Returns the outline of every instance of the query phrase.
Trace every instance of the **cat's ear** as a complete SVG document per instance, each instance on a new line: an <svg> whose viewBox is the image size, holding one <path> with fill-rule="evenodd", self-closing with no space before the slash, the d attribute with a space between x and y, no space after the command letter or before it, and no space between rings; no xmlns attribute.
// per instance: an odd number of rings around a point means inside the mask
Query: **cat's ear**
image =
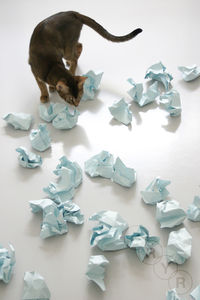
<svg viewBox="0 0 200 300"><path fill-rule="evenodd" d="M75 76L75 78L78 83L78 89L81 89L82 88L84 83L86 82L84 81L88 78L84 76Z"/></svg>
<svg viewBox="0 0 200 300"><path fill-rule="evenodd" d="M58 81L56 86L56 90L59 92L66 94L69 93L69 87L62 81Z"/></svg>

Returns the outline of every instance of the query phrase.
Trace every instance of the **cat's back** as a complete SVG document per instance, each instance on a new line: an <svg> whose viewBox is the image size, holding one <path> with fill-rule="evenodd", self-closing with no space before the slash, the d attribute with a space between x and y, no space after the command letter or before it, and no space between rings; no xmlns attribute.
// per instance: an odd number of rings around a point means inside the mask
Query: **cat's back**
<svg viewBox="0 0 200 300"><path fill-rule="evenodd" d="M70 38L70 36L79 34L82 27L82 23L76 18L75 14L76 13L72 11L69 11L65 12L61 12L53 15L45 19L38 24L35 28L31 37L30 44L30 49L32 45L39 44L47 42L61 42L61 39L66 38Z"/></svg>

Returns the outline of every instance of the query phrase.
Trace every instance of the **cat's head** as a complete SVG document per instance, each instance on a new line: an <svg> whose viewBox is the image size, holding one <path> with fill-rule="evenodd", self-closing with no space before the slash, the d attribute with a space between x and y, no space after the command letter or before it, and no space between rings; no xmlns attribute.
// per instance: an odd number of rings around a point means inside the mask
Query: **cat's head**
<svg viewBox="0 0 200 300"><path fill-rule="evenodd" d="M64 80L66 79L61 79L57 82L56 89L61 98L62 98L67 102L72 105L77 106L79 105L81 98L83 94L83 87L84 83L87 78L88 77L80 76L73 76L73 79L69 81Z"/></svg>

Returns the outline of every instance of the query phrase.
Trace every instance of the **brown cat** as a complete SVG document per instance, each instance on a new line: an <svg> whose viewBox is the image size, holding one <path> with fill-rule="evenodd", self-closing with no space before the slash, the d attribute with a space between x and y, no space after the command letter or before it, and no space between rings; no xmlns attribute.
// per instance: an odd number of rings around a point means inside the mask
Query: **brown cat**
<svg viewBox="0 0 200 300"><path fill-rule="evenodd" d="M114 42L121 42L130 40L143 30L139 28L124 36L115 36L106 31L102 26L92 19L77 12L70 11L58 13L44 20L37 25L32 35L29 50L29 64L41 91L41 95L40 99L43 103L49 101L49 96L46 83L49 85L50 92L57 91L64 100L73 105L78 106L83 93L83 84L87 77L75 76L77 61L82 51L82 45L78 41L83 24L87 25L93 29L103 37L108 40ZM66 60L69 70L65 68L62 58Z"/></svg>

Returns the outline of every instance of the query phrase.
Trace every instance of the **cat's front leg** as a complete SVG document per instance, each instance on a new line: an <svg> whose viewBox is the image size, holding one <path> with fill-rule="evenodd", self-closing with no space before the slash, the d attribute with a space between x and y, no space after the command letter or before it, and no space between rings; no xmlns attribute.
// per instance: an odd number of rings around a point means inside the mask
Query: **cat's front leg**
<svg viewBox="0 0 200 300"><path fill-rule="evenodd" d="M36 81L39 87L41 92L40 101L43 103L45 103L49 101L49 95L46 84L39 78L35 76Z"/></svg>

